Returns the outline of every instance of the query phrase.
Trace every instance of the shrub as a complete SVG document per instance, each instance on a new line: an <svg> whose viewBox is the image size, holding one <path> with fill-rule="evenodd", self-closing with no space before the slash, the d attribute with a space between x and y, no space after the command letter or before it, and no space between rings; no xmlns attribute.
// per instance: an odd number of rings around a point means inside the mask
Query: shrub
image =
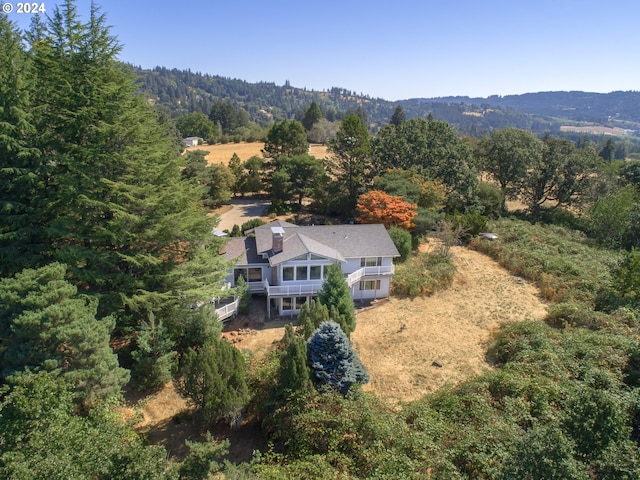
<svg viewBox="0 0 640 480"><path fill-rule="evenodd" d="M413 297L432 294L436 291L448 287L452 284L455 272L455 268L451 256L435 252L423 252L415 255L402 264L397 266L392 285L393 293L397 295Z"/></svg>
<svg viewBox="0 0 640 480"><path fill-rule="evenodd" d="M400 254L399 261L404 262L410 255L412 251L412 238L410 233L405 230L395 226L391 226L388 230L388 232L397 249Z"/></svg>
<svg viewBox="0 0 640 480"><path fill-rule="evenodd" d="M477 195L478 201L482 209L483 215L495 219L499 218L501 214L502 196L500 187L491 183L481 181L478 186Z"/></svg>

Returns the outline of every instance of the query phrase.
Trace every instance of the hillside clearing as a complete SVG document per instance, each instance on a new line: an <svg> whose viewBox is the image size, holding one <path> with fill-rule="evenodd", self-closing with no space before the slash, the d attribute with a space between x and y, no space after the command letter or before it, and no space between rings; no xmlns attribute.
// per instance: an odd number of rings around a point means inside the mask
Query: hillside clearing
<svg viewBox="0 0 640 480"><path fill-rule="evenodd" d="M220 163L227 164L235 152L243 162L255 155L262 157L261 151L264 147L264 143L260 142L246 143L248 142L241 142L239 143L233 143L209 145L205 145L186 148L186 151L202 150L208 152L205 158L209 164ZM309 154L317 158L323 158L327 156L327 145L311 144Z"/></svg>

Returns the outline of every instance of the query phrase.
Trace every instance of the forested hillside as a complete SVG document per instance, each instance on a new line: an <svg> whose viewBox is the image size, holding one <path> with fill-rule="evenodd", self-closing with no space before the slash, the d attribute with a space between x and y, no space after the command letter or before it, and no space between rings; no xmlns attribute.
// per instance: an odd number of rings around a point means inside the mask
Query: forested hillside
<svg viewBox="0 0 640 480"><path fill-rule="evenodd" d="M201 111L208 114L216 101L224 100L244 109L249 113L250 120L263 124L269 122L296 118L300 120L311 102L315 101L329 121L340 120L346 113L359 111L366 116L370 129L375 132L380 127L388 123L396 107L401 105L408 118L426 118L430 115L453 125L459 132L478 137L497 128L512 126L539 133L546 132L558 133L560 125L578 122L592 122L604 125L640 130L640 92L614 92L607 94L580 92L546 92L507 96L493 96L486 98L455 97L410 99L394 102L357 93L343 88L332 87L320 92L296 87L288 84L281 86L266 82L250 83L242 80L161 67L151 70L134 68L141 91L154 103L167 109L175 116L195 111Z"/></svg>

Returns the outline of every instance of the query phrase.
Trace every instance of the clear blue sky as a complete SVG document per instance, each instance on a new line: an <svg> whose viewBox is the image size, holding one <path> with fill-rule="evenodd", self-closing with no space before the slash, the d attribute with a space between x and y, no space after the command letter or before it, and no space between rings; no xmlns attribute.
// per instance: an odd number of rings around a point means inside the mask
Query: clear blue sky
<svg viewBox="0 0 640 480"><path fill-rule="evenodd" d="M640 90L640 2L636 0L595 1L591 0L321 0L314 2L302 0L98 0L123 48L120 58L125 61L148 69L157 65L241 79L251 82L264 81L282 85L288 79L293 86L321 90L334 86L390 100L457 95L477 96L502 95L558 90L579 90L605 93L616 90ZM21 26L28 26L30 15L14 13L8 15ZM77 0L81 14L86 15L90 0ZM45 6L50 14L58 0L44 0Z"/></svg>

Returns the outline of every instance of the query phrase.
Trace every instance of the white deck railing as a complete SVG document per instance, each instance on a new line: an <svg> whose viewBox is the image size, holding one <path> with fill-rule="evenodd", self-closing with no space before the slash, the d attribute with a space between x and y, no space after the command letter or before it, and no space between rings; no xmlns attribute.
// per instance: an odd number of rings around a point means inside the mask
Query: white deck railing
<svg viewBox="0 0 640 480"><path fill-rule="evenodd" d="M222 321L232 316L237 313L240 301L237 297L233 302L216 309L216 312L220 321Z"/></svg>
<svg viewBox="0 0 640 480"><path fill-rule="evenodd" d="M269 296L295 296L314 295L318 293L322 286L322 282L318 282L303 284L298 284L279 286L271 286L266 278L263 282L264 288Z"/></svg>
<svg viewBox="0 0 640 480"><path fill-rule="evenodd" d="M377 266L365 267L361 268L350 274L346 277L347 283L350 287L352 286L363 278L369 276L381 276L392 275L394 272L394 265L388 265L386 266Z"/></svg>
<svg viewBox="0 0 640 480"><path fill-rule="evenodd" d="M277 286L271 286L266 278L263 282L263 287L268 296L276 296L280 297L314 295L320 291L323 282L305 283ZM356 283L362 279L369 276L385 276L394 274L394 265L388 265L386 266L364 267L346 276L347 284L351 287Z"/></svg>

